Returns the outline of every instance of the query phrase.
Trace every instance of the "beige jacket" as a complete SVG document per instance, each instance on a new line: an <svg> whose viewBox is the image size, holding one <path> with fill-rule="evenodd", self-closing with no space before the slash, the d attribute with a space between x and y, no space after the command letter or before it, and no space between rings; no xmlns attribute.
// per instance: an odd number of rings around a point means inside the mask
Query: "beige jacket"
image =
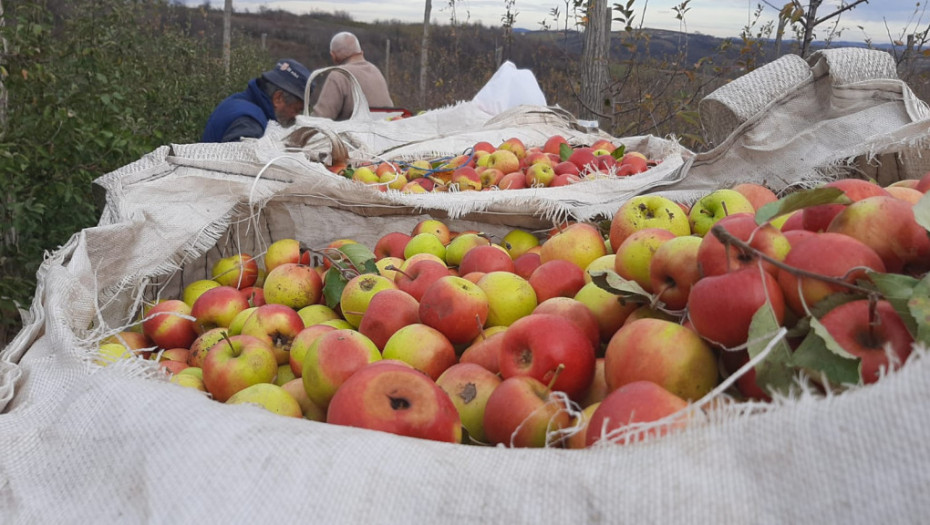
<svg viewBox="0 0 930 525"><path fill-rule="evenodd" d="M350 117L354 108L350 80L343 74L336 72L329 72L326 77L317 100L313 108L312 115L337 120L345 120ZM393 103L384 77L376 66L362 58L357 58L346 62L340 65L344 69L348 70L358 81L370 107L392 107Z"/></svg>

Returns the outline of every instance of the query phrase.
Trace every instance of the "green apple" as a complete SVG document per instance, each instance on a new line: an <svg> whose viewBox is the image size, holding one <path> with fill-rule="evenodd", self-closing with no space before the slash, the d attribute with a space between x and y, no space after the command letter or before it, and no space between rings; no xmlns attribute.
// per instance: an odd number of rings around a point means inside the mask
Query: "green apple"
<svg viewBox="0 0 930 525"><path fill-rule="evenodd" d="M691 234L691 227L687 214L679 204L668 198L658 195L639 195L631 198L623 203L615 213L611 221L609 236L611 251L615 253L623 241L635 231L648 228L660 228L668 230L678 236Z"/></svg>
<svg viewBox="0 0 930 525"><path fill-rule="evenodd" d="M650 267L653 256L661 245L670 240L676 238L675 234L668 230L660 228L648 228L634 232L625 239L618 248L615 255L615 270L617 274L625 279L637 282L646 292L653 293L650 275Z"/></svg>
<svg viewBox="0 0 930 525"><path fill-rule="evenodd" d="M518 319L530 314L537 307L537 299L535 291L529 281L512 272L500 271L492 271L481 277L476 283L487 295L489 307L486 326L508 326Z"/></svg>
<svg viewBox="0 0 930 525"><path fill-rule="evenodd" d="M259 406L275 414L292 417L303 417L303 413L298 402L289 392L278 385L269 383L258 383L245 388L237 392L226 400L226 404L251 404Z"/></svg>
<svg viewBox="0 0 930 525"><path fill-rule="evenodd" d="M382 275L366 273L353 277L345 286L340 297L340 306L343 317L353 328L357 328L373 296L380 291L387 289L397 289L396 284Z"/></svg>
<svg viewBox="0 0 930 525"><path fill-rule="evenodd" d="M421 253L429 253L439 258L445 262L446 251L446 247L439 238L434 233L424 232L413 236L404 248L404 258L409 259L414 255Z"/></svg>
<svg viewBox="0 0 930 525"><path fill-rule="evenodd" d="M692 205L689 215L689 220L692 232L703 237L721 218L738 213L747 213L754 214L755 210L752 204L743 194L731 189L723 188L712 191L700 199Z"/></svg>

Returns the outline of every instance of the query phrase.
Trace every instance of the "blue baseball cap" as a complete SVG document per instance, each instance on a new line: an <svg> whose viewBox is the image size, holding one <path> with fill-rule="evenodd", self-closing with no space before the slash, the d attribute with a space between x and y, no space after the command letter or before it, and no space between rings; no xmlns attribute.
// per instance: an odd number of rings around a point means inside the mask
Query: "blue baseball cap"
<svg viewBox="0 0 930 525"><path fill-rule="evenodd" d="M287 92L302 100L304 99L306 85L310 74L309 70L303 65L297 61L292 59L280 59L273 70L267 71L262 74L263 78Z"/></svg>

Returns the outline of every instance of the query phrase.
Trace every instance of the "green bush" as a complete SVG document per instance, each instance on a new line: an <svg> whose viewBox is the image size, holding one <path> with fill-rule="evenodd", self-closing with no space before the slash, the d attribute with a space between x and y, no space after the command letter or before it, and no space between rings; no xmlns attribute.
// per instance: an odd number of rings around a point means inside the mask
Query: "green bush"
<svg viewBox="0 0 930 525"><path fill-rule="evenodd" d="M7 118L0 133L0 175L4 189L0 204L0 346L5 345L22 326L17 308L28 308L35 292L36 274L46 251L55 250L81 229L96 225L100 213L91 195L93 179L134 161L163 144L197 142L212 107L231 92L242 90L248 80L267 68L275 60L260 50L258 44L233 35L232 68L228 76L223 72L220 38L198 19L207 13L159 1L81 0L69 2L20 2L7 9L0 33L9 46L0 70L8 96Z"/></svg>

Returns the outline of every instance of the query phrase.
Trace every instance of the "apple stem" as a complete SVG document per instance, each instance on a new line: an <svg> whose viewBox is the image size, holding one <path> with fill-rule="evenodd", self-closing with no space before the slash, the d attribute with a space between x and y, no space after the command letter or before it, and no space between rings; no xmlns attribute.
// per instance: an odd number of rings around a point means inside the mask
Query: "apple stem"
<svg viewBox="0 0 930 525"><path fill-rule="evenodd" d="M879 294L874 290L862 287L839 278L830 277L791 266L760 251L734 236L720 225L716 225L711 228L710 232L716 237L725 245L731 245L740 250L743 254L756 256L780 269L788 272L798 277L807 277L840 286L866 295L872 297Z"/></svg>
<svg viewBox="0 0 930 525"><path fill-rule="evenodd" d="M556 368L550 381L547 386L547 390L551 391L556 381L562 372L565 368L564 363L560 363Z"/></svg>
<svg viewBox="0 0 930 525"><path fill-rule="evenodd" d="M413 279L410 275L399 268L392 264L390 264L385 267L385 269L390 271L394 271L403 275L408 278L408 279L413 280Z"/></svg>
<svg viewBox="0 0 930 525"><path fill-rule="evenodd" d="M721 204L724 211L724 216L729 216L728 207L727 209L726 201L722 201Z"/></svg>
<svg viewBox="0 0 930 525"><path fill-rule="evenodd" d="M324 259L329 261L333 268L337 268L341 275L347 279L350 279L363 273L356 268L351 260L337 249L327 248L319 251L314 250L310 250L311 254L319 255Z"/></svg>

